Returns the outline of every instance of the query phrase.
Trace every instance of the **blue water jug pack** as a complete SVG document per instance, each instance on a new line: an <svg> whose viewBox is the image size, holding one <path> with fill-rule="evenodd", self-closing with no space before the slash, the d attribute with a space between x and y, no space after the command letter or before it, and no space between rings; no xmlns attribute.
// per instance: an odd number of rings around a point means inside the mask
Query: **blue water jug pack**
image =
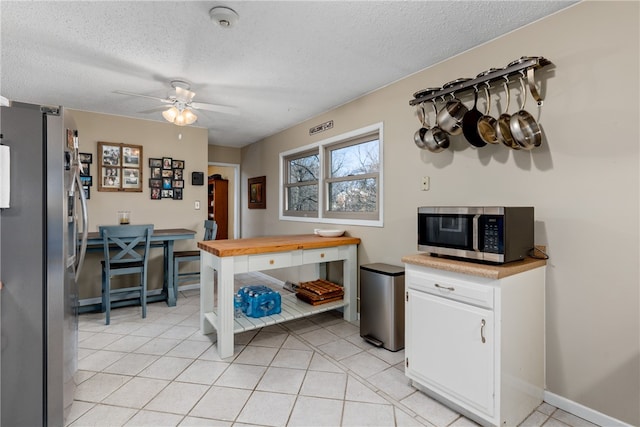
<svg viewBox="0 0 640 427"><path fill-rule="evenodd" d="M264 285L249 285L239 289L236 295L235 301L236 309L239 304L241 310L246 316L256 318L281 313L281 295L277 292Z"/></svg>

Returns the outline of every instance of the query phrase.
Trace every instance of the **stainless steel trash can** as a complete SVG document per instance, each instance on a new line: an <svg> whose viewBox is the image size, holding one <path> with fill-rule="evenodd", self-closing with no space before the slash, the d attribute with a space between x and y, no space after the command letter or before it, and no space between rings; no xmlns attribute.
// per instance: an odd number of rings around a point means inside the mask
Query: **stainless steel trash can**
<svg viewBox="0 0 640 427"><path fill-rule="evenodd" d="M404 348L404 276L405 272L403 267L380 263L361 265L360 270L360 336L369 342L377 346L381 346L390 351L397 351Z"/></svg>

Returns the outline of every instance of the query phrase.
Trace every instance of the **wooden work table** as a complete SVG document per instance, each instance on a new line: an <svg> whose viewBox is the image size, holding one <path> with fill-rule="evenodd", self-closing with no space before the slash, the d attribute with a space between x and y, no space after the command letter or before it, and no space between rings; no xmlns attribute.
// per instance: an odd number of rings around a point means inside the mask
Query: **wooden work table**
<svg viewBox="0 0 640 427"><path fill-rule="evenodd" d="M312 234L308 235L288 235L229 240L215 240L197 242L201 252L201 332L206 335L216 330L218 337L218 352L221 358L233 356L234 340L234 333L262 327L341 307L344 311L344 319L351 321L356 320L357 268L357 246L360 242L360 238L348 237L323 237ZM292 294L282 296L282 312L276 315L257 318L235 318L233 305L234 283L234 274L297 266L309 264L315 264L317 276L321 277L321 265L333 261L343 261L343 274L344 300L313 306L299 300ZM217 283L217 307L214 301L214 270L218 272Z"/></svg>

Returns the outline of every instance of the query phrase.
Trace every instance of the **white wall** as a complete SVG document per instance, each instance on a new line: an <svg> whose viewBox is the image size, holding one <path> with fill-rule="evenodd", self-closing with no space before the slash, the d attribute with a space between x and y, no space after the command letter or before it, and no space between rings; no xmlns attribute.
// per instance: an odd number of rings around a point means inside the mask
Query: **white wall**
<svg viewBox="0 0 640 427"><path fill-rule="evenodd" d="M359 263L380 262L399 264L403 255L416 252L416 208L425 205L533 205L536 211L536 243L546 245L550 256L547 269L546 340L547 390L632 425L640 425L640 388L639 159L639 2L596 2L586 1L450 59L243 149L241 182L252 176L267 175L267 210L246 210L246 195L242 193L242 237L310 232L318 224L278 221L278 153L381 121L384 122L385 200L385 223L383 228L347 227L348 233L363 239L359 251ZM453 138L451 149L438 154L417 150L412 139L419 122L408 103L413 93L420 89L439 85L459 77L472 77L491 67L500 67L524 55L542 55L554 63L536 76L546 98L539 117L545 136L542 147L529 152L517 152L502 146L472 147L461 137ZM332 130L310 137L307 129L330 119L335 122ZM431 176L431 191L420 191L421 176ZM529 102L527 109L535 113L535 105Z"/></svg>

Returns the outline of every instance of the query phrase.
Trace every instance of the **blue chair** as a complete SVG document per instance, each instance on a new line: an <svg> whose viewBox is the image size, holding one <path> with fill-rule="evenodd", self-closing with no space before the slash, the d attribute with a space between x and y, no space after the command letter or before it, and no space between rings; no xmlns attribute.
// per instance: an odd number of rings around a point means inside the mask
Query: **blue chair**
<svg viewBox="0 0 640 427"><path fill-rule="evenodd" d="M104 259L102 263L102 308L106 313L106 325L110 325L111 296L115 294L137 292L139 296L142 309L142 318L146 318L147 277L150 242L150 238L153 232L153 225L124 225L120 226L100 226L99 230L104 246ZM138 285L131 287L112 289L111 282L112 276L139 274L139 280Z"/></svg>
<svg viewBox="0 0 640 427"><path fill-rule="evenodd" d="M177 300L177 288L180 283L191 282L199 278L200 274L200 271L189 271L181 273L179 271L180 263L186 262L199 261L200 259L200 250L193 250L189 251L174 251L173 258L173 275L174 291ZM204 227L205 231L203 240L215 240L217 232L217 223L213 220L204 220Z"/></svg>

